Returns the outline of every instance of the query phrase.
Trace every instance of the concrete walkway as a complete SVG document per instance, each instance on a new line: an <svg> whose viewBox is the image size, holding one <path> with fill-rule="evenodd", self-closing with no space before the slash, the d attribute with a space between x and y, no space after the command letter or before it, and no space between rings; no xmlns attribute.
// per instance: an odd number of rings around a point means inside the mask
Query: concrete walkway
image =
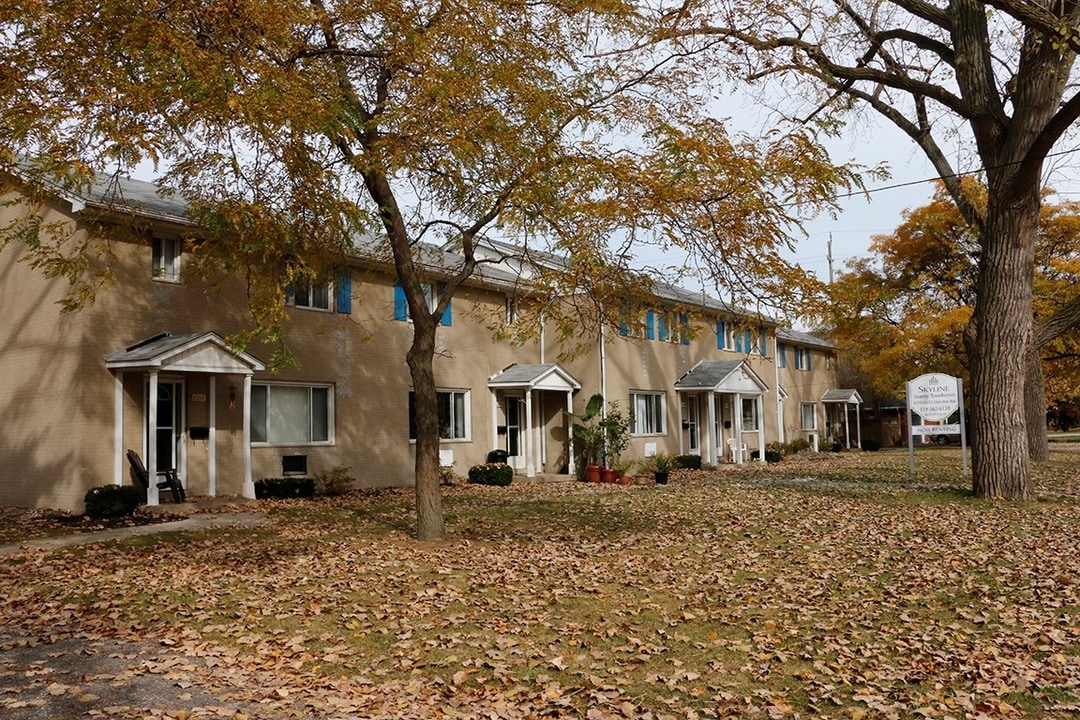
<svg viewBox="0 0 1080 720"><path fill-rule="evenodd" d="M0 555L14 554L24 549L53 549L167 532L177 532L232 527L254 527L268 523L267 518L259 512L245 511L239 512L215 514L208 513L194 514L184 519L137 526L27 540L16 544L0 545Z"/></svg>

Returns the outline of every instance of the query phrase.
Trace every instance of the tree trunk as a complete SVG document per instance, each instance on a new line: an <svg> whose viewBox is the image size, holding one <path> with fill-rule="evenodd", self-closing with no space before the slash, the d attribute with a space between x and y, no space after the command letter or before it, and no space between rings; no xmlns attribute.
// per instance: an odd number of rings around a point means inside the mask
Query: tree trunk
<svg viewBox="0 0 1080 720"><path fill-rule="evenodd" d="M438 475L440 442L438 420L437 392L434 378L433 363L437 325L430 316L424 317L417 315L414 319L414 337L406 358L410 370L414 394L414 417L416 429L415 457L415 498L417 514L417 538L422 541L433 541L442 537L445 529Z"/></svg>
<svg viewBox="0 0 1080 720"><path fill-rule="evenodd" d="M975 347L971 370L972 392L971 422L975 441L972 447L973 493L978 498L1027 499L1031 497L1030 470L1025 419L1025 381L1032 338L1032 276L1034 264L1034 242L1039 210L1038 190L1018 196L991 181L986 226L983 234L975 312Z"/></svg>
<svg viewBox="0 0 1080 720"><path fill-rule="evenodd" d="M1046 430L1046 400L1043 364L1038 348L1034 347L1028 353L1027 370L1025 380L1025 408L1028 452L1031 460L1037 462L1049 461L1049 445Z"/></svg>

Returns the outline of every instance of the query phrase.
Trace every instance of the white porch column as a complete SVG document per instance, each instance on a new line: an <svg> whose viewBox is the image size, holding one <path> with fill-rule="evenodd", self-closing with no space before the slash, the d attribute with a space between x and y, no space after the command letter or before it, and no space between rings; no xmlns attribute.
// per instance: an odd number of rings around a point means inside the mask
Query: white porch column
<svg viewBox="0 0 1080 720"><path fill-rule="evenodd" d="M491 412L491 450L499 448L498 427L498 407L497 390L490 390L491 398L491 404L490 408Z"/></svg>
<svg viewBox="0 0 1080 720"><path fill-rule="evenodd" d="M762 465L766 463L765 452L765 429L764 431L765 420L763 412L764 406L763 395L759 394L756 399L758 426L758 443L759 461Z"/></svg>
<svg viewBox="0 0 1080 720"><path fill-rule="evenodd" d="M718 434L718 426L716 414L716 394L712 391L707 392L707 411L708 431L707 436L709 440L708 454L707 457L709 463L714 465L718 463L717 446L719 441Z"/></svg>
<svg viewBox="0 0 1080 720"><path fill-rule="evenodd" d="M159 504L159 494L157 486L157 450L156 446L157 432L158 386L158 372L155 370L150 372L149 377L148 418L146 464L148 477L147 506L155 506Z"/></svg>
<svg viewBox="0 0 1080 720"><path fill-rule="evenodd" d="M208 478L208 493L210 497L216 497L216 375L209 375L209 421L208 444L208 464L207 468Z"/></svg>
<svg viewBox="0 0 1080 720"><path fill-rule="evenodd" d="M242 492L243 497L255 499L255 492L252 474L251 451L251 398L252 378L251 374L245 374L243 384L243 436L244 478Z"/></svg>
<svg viewBox="0 0 1080 720"><path fill-rule="evenodd" d="M532 389L527 389L525 393L525 411L526 421L525 446L526 466L526 477L530 478L535 477L536 469L534 445L535 445L533 418Z"/></svg>
<svg viewBox="0 0 1080 720"><path fill-rule="evenodd" d="M846 401L844 404L844 414L845 436L846 448L849 449L851 448L850 438L849 421L848 409L849 405Z"/></svg>
<svg viewBox="0 0 1080 720"><path fill-rule="evenodd" d="M743 464L745 460L742 452L744 427L742 420L742 396L739 392L734 395L732 410L732 425L734 441L733 452L736 464Z"/></svg>
<svg viewBox="0 0 1080 720"><path fill-rule="evenodd" d="M114 375L114 485L123 485L123 464L124 460L123 425L123 371L116 371Z"/></svg>
<svg viewBox="0 0 1080 720"><path fill-rule="evenodd" d="M684 454L684 437L683 426L682 403L683 398L677 390L676 394L677 418L678 446L678 451L679 455ZM689 402L689 396L684 396L688 404Z"/></svg>
<svg viewBox="0 0 1080 720"><path fill-rule="evenodd" d="M856 403L857 410L856 414L857 436L857 446L860 450L861 448L861 404Z"/></svg>
<svg viewBox="0 0 1080 720"><path fill-rule="evenodd" d="M573 439L572 422L569 415L563 417L566 430L568 454L568 474L571 478L576 477L575 452ZM566 413L573 413L573 396L572 391L567 391L566 396Z"/></svg>

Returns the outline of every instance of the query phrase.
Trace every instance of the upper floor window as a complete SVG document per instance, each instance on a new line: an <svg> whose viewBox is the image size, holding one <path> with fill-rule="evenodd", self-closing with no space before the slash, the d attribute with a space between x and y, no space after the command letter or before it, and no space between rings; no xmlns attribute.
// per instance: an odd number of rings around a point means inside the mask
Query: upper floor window
<svg viewBox="0 0 1080 720"><path fill-rule="evenodd" d="M735 334L733 324L725 321L717 321L717 348L723 350L735 350Z"/></svg>
<svg viewBox="0 0 1080 720"><path fill-rule="evenodd" d="M182 249L182 240L174 238L153 237L152 242L152 278L172 282L178 282L180 278L180 257Z"/></svg>
<svg viewBox="0 0 1080 720"><path fill-rule="evenodd" d="M515 297L507 295L505 301L505 321L507 326L512 325L516 322L518 315L517 301Z"/></svg>
<svg viewBox="0 0 1080 720"><path fill-rule="evenodd" d="M394 319L400 321L411 321L411 311L408 304L404 289L399 280L394 287ZM426 308L428 312L433 312L437 306L439 298L436 291L442 292L442 288L428 283L421 283ZM452 313L451 306L449 302L440 320L442 326L452 326Z"/></svg>
<svg viewBox="0 0 1080 720"><path fill-rule="evenodd" d="M328 385L253 384L251 392L251 435L253 443L282 444L291 445L325 443L330 442L332 434L332 388Z"/></svg>
<svg viewBox="0 0 1080 720"><path fill-rule="evenodd" d="M795 347L793 348L795 369L808 371L812 369L811 349Z"/></svg>
<svg viewBox="0 0 1080 720"><path fill-rule="evenodd" d="M655 435L664 434L664 414L665 398L664 393L652 392L631 392L629 396L629 405L631 409L632 425L632 435Z"/></svg>
<svg viewBox="0 0 1080 720"><path fill-rule="evenodd" d="M330 282L319 282L299 281L291 287L290 296L291 304L298 307L326 310L331 310L332 287Z"/></svg>

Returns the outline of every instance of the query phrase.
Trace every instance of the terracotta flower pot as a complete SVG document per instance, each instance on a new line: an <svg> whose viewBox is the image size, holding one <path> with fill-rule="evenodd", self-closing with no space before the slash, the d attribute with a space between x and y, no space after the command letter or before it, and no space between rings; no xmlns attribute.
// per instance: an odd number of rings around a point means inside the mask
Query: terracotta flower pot
<svg viewBox="0 0 1080 720"><path fill-rule="evenodd" d="M599 483L601 479L601 467L595 463L589 463L586 467L586 478L588 482Z"/></svg>
<svg viewBox="0 0 1080 720"><path fill-rule="evenodd" d="M611 484L616 482L617 471L612 468L605 468L600 469L601 479L602 482Z"/></svg>

